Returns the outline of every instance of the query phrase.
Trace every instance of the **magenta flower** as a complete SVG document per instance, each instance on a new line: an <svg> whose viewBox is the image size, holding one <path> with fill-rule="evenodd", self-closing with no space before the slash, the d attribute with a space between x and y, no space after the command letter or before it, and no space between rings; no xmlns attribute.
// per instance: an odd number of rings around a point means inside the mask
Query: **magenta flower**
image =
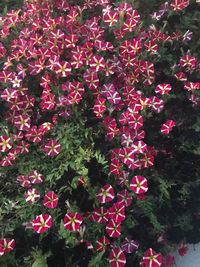
<svg viewBox="0 0 200 267"><path fill-rule="evenodd" d="M121 249L116 247L115 247L110 251L109 258L110 267L124 267L126 263L126 259L125 255Z"/></svg>
<svg viewBox="0 0 200 267"><path fill-rule="evenodd" d="M52 218L49 214L41 214L37 216L36 217L32 222L32 226L35 232L40 233L46 232L49 228L51 228L53 223Z"/></svg>
<svg viewBox="0 0 200 267"><path fill-rule="evenodd" d="M67 230L72 231L77 231L79 230L81 225L83 221L82 217L81 216L81 215L76 212L77 213L72 213L70 212L66 214L63 220L64 226Z"/></svg>
<svg viewBox="0 0 200 267"><path fill-rule="evenodd" d="M118 225L119 224L123 221L124 221L126 217L125 214L125 205L121 203L117 202L115 203L114 203L110 209L109 208L108 214L111 220L115 221Z"/></svg>
<svg viewBox="0 0 200 267"><path fill-rule="evenodd" d="M106 229L106 231L109 236L113 238L117 238L120 234L121 236L121 228L120 223L117 223L113 220L109 220L111 221L107 224Z"/></svg>
<svg viewBox="0 0 200 267"><path fill-rule="evenodd" d="M169 133L175 125L175 122L172 120L168 120L167 122L162 125L161 129L161 133L165 135L168 135Z"/></svg>
<svg viewBox="0 0 200 267"><path fill-rule="evenodd" d="M27 131L29 130L31 121L29 116L25 115L18 115L20 116L16 116L14 120L14 124L19 130L23 131Z"/></svg>
<svg viewBox="0 0 200 267"><path fill-rule="evenodd" d="M148 191L148 187L147 180L145 177L141 176L134 176L131 181L130 185L130 189L134 191L137 194L142 194L147 192Z"/></svg>
<svg viewBox="0 0 200 267"><path fill-rule="evenodd" d="M142 259L143 261L144 266L147 267L160 267L162 264L162 255L160 253L156 253L152 248L149 248L145 253Z"/></svg>
<svg viewBox="0 0 200 267"><path fill-rule="evenodd" d="M43 204L45 207L50 208L52 209L57 207L58 201L58 196L52 191L50 191L46 193L43 200Z"/></svg>
<svg viewBox="0 0 200 267"><path fill-rule="evenodd" d="M51 139L53 140L48 141L48 143L44 145L44 149L43 149L46 154L52 157L54 157L58 155L60 153L61 147L60 143L58 141Z"/></svg>
<svg viewBox="0 0 200 267"><path fill-rule="evenodd" d="M36 170L35 170L31 172L28 176L29 181L33 184L39 184L43 182L43 175L41 174Z"/></svg>
<svg viewBox="0 0 200 267"><path fill-rule="evenodd" d="M162 95L166 95L170 92L172 88L170 84L165 84L167 83L163 84L160 84L156 86L155 91L157 93L161 94Z"/></svg>
<svg viewBox="0 0 200 267"><path fill-rule="evenodd" d="M106 250L108 246L110 243L109 239L107 237L103 236L103 237L97 239L96 242L95 250L98 251L102 251Z"/></svg>
<svg viewBox="0 0 200 267"><path fill-rule="evenodd" d="M10 239L4 238L5 239L0 239L0 256L2 256L6 253L8 253L12 251L14 249L15 245L15 241L14 239Z"/></svg>
<svg viewBox="0 0 200 267"><path fill-rule="evenodd" d="M114 199L114 191L111 185L107 184L105 186L101 188L97 194L97 198L100 204L101 203L103 204L111 201Z"/></svg>

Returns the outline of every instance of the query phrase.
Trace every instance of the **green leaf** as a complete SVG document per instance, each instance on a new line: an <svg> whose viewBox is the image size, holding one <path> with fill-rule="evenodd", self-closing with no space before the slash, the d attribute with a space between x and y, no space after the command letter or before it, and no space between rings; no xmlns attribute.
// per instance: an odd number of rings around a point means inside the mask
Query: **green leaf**
<svg viewBox="0 0 200 267"><path fill-rule="evenodd" d="M34 263L33 263L31 267L48 267L47 262L45 257L39 257L41 258L37 258Z"/></svg>
<svg viewBox="0 0 200 267"><path fill-rule="evenodd" d="M99 266L102 261L103 254L106 252L103 251L98 254L93 258L91 260L89 263L88 267L99 267Z"/></svg>

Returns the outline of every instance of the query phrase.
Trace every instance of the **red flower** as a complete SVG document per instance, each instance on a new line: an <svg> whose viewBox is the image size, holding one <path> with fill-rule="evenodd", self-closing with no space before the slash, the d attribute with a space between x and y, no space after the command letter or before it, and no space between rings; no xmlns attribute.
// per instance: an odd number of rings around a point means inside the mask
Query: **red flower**
<svg viewBox="0 0 200 267"><path fill-rule="evenodd" d="M126 147L128 148L124 148L120 149L120 151L119 155L120 159L124 164L129 165L133 163L134 161L134 149L130 148Z"/></svg>
<svg viewBox="0 0 200 267"><path fill-rule="evenodd" d="M14 249L15 245L15 240L13 239L9 239L3 238L5 239L0 239L0 256L5 255L3 254L8 253Z"/></svg>
<svg viewBox="0 0 200 267"><path fill-rule="evenodd" d="M172 88L170 84L165 84L167 83L163 84L160 84L156 86L155 92L160 94L163 95L170 93L168 92L171 91Z"/></svg>
<svg viewBox="0 0 200 267"><path fill-rule="evenodd" d="M34 230L38 233L42 233L47 231L48 229L52 227L53 222L52 221L52 217L48 214L41 214L37 216L36 217L32 222L32 226Z"/></svg>
<svg viewBox="0 0 200 267"><path fill-rule="evenodd" d="M22 187L26 188L30 187L31 183L28 176L22 175L21 175L17 177L17 182L21 184Z"/></svg>
<svg viewBox="0 0 200 267"><path fill-rule="evenodd" d="M34 188L30 189L28 189L28 190L24 195L26 202L28 202L30 204L37 202L40 198L40 193Z"/></svg>
<svg viewBox="0 0 200 267"><path fill-rule="evenodd" d="M23 131L27 131L29 130L31 121L29 116L25 115L18 115L20 116L16 116L14 120L14 124L19 130Z"/></svg>
<svg viewBox="0 0 200 267"><path fill-rule="evenodd" d="M122 203L123 204L127 207L131 205L133 199L132 196L131 197L128 191L128 190L125 189L123 190L119 192L118 191L117 198L118 203Z"/></svg>
<svg viewBox="0 0 200 267"><path fill-rule="evenodd" d="M1 152L5 152L9 151L12 147L11 141L10 137L6 136L0 136L0 150Z"/></svg>
<svg viewBox="0 0 200 267"><path fill-rule="evenodd" d="M160 253L156 253L152 248L149 248L145 253L142 260L143 260L144 267L158 267L162 265L162 255Z"/></svg>
<svg viewBox="0 0 200 267"><path fill-rule="evenodd" d="M185 256L187 254L188 248L187 244L183 244L179 247L178 252L180 256Z"/></svg>
<svg viewBox="0 0 200 267"><path fill-rule="evenodd" d="M148 191L147 179L145 177L141 176L134 176L131 181L130 185L130 189L134 191L137 194L142 194Z"/></svg>
<svg viewBox="0 0 200 267"><path fill-rule="evenodd" d="M112 207L109 210L108 214L111 220L115 221L118 224L122 222L126 218L125 215L125 206L121 203L117 202L115 203L114 203Z"/></svg>
<svg viewBox="0 0 200 267"><path fill-rule="evenodd" d="M175 122L172 120L168 120L167 122L162 125L161 132L162 133L166 135L170 134L169 133L175 125Z"/></svg>
<svg viewBox="0 0 200 267"><path fill-rule="evenodd" d="M109 258L109 262L111 267L121 267L125 266L126 262L126 258L124 253L123 252L120 248L114 247L116 248L114 248L110 251Z"/></svg>
<svg viewBox="0 0 200 267"><path fill-rule="evenodd" d="M35 170L31 172L28 176L29 181L33 184L39 184L43 182L43 178L42 174L39 173Z"/></svg>
<svg viewBox="0 0 200 267"><path fill-rule="evenodd" d="M100 71L104 71L105 67L105 63L104 58L98 55L96 55L92 57L89 63L91 68L94 72L95 69L96 72Z"/></svg>
<svg viewBox="0 0 200 267"><path fill-rule="evenodd" d="M41 142L43 133L39 130L38 131L37 126L32 126L34 127L30 127L32 128L28 130L30 131L27 131L26 135L25 135L28 141L30 141L34 143L36 143Z"/></svg>
<svg viewBox="0 0 200 267"><path fill-rule="evenodd" d="M107 184L105 186L101 188L97 195L97 198L100 204L101 203L103 204L111 201L114 199L114 191L111 185Z"/></svg>
<svg viewBox="0 0 200 267"><path fill-rule="evenodd" d="M185 70L190 72L191 71L195 69L197 62L197 61L196 57L192 56L191 56L187 54L187 55L182 56L180 60L180 64L184 69L185 67Z"/></svg>
<svg viewBox="0 0 200 267"><path fill-rule="evenodd" d="M118 20L118 13L111 10L107 11L103 14L103 21L110 27L114 25Z"/></svg>
<svg viewBox="0 0 200 267"><path fill-rule="evenodd" d="M173 255L169 254L168 254L165 259L163 263L165 265L162 267L171 267L175 265L175 259Z"/></svg>
<svg viewBox="0 0 200 267"><path fill-rule="evenodd" d="M108 213L108 209L104 207L99 207L101 208L96 208L92 214L92 217L93 221L103 224L105 224L108 220L109 218Z"/></svg>
<svg viewBox="0 0 200 267"><path fill-rule="evenodd" d="M81 215L76 212L77 213L72 213L70 212L66 214L63 220L64 226L67 230L72 231L77 231L79 230L81 225L83 221L82 217L81 216Z"/></svg>
<svg viewBox="0 0 200 267"><path fill-rule="evenodd" d="M57 74L62 77L67 77L71 72L71 67L69 63L65 61L61 61L63 62L58 62L54 67L54 69L56 73Z"/></svg>
<svg viewBox="0 0 200 267"><path fill-rule="evenodd" d="M185 9L189 4L189 0L173 0L170 6L172 10L177 11L179 11Z"/></svg>
<svg viewBox="0 0 200 267"><path fill-rule="evenodd" d="M94 105L94 112L97 118L102 118L103 116L103 114L106 109L106 104L105 106L106 99L102 98L97 98L97 99Z"/></svg>
<svg viewBox="0 0 200 267"><path fill-rule="evenodd" d="M141 115L137 114L131 114L129 115L129 119L128 123L130 126L132 128L136 130L140 129L143 125L143 117Z"/></svg>
<svg viewBox="0 0 200 267"><path fill-rule="evenodd" d="M2 99L8 102L12 103L13 100L17 98L19 94L18 95L18 90L15 90L10 88L6 88L6 89L2 91L1 96Z"/></svg>
<svg viewBox="0 0 200 267"><path fill-rule="evenodd" d="M117 238L121 233L121 228L120 224L115 222L114 220L109 220L111 221L107 224L106 229L106 231L109 236L113 238Z"/></svg>
<svg viewBox="0 0 200 267"><path fill-rule="evenodd" d="M110 243L109 239L107 237L103 236L103 237L97 239L96 242L95 250L98 251L102 251L106 250L106 249Z"/></svg>
<svg viewBox="0 0 200 267"><path fill-rule="evenodd" d="M60 152L61 148L61 146L59 142L55 140L51 140L45 145L44 146L44 152L48 155L52 157L53 157L57 156Z"/></svg>
<svg viewBox="0 0 200 267"><path fill-rule="evenodd" d="M142 141L136 141L138 142L134 142L132 145L133 149L134 149L134 153L137 154L141 154L139 153L143 154L147 149L147 145Z"/></svg>
<svg viewBox="0 0 200 267"><path fill-rule="evenodd" d="M50 208L56 208L56 207L58 203L58 196L52 191L50 191L46 193L44 197L43 204L45 207Z"/></svg>

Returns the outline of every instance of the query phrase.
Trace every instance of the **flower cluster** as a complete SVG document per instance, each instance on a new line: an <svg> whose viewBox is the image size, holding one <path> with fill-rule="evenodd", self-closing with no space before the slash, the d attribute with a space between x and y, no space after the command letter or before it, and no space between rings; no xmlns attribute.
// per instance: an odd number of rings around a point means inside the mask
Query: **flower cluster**
<svg viewBox="0 0 200 267"><path fill-rule="evenodd" d="M32 150L36 150L54 158L62 151L61 142L51 133L56 131L57 125L67 121L68 117L73 116L74 106L82 104L81 108L92 109L97 119L102 122L106 135L106 140L113 143L114 147L110 152L110 164L109 168L113 183L106 181L102 187L95 188L96 192L96 204L93 210L85 214L69 209L63 219L64 228L70 232L81 231L81 227L89 221L103 225L102 235L96 240L95 251L102 251L109 249L109 261L111 267L126 266L126 254L135 253L139 246L139 242L132 237L125 236L121 245L116 246L116 240L122 234L123 224L126 220L128 210L134 198L139 200L145 198L151 185L151 177L142 173L146 170L153 167L157 151L155 147L148 144L144 127L149 115L161 113L164 109L166 99L176 88L166 80L161 83L156 82L155 58L159 57L159 46L191 38L178 33L164 33L159 27L153 26L146 29L142 26L139 13L128 3L116 4L109 0L82 1L81 5L71 4L63 0L55 1L25 1L23 8L19 10L10 12L2 18L0 26L0 56L4 58L4 63L0 71L1 97L6 111L4 115L6 127L0 138L0 166L11 166L15 164L17 159ZM200 102L196 92L200 87L200 83L191 81L189 75L198 69L198 60L188 53L181 57L179 62L173 69L175 78L184 83L184 89L191 93L190 99L197 106ZM34 170L30 174L18 176L17 181L22 187L27 189L24 195L25 201L29 204L39 202L42 194L39 189L31 187L46 181L40 173ZM32 219L32 227L34 231L40 234L52 227L54 218L48 213L43 213ZM152 14L152 19L159 20L169 10L174 12L180 11L189 5L189 1L181 0L173 0L170 5L167 1L158 13ZM149 248L144 254L141 263L143 267L159 267L162 263L162 255ZM50 189L43 197L43 206L48 209L55 209L58 204L58 195ZM160 125L159 135L168 135L176 124L175 118L167 117L165 123ZM0 256L14 248L11 241L1 241L0 246ZM99 7L99 13L92 12Z"/></svg>

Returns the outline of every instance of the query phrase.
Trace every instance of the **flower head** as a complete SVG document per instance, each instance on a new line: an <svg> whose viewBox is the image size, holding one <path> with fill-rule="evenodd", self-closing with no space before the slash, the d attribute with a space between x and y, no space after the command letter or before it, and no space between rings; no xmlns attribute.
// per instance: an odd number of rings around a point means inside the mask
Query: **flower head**
<svg viewBox="0 0 200 267"><path fill-rule="evenodd" d="M32 222L32 226L34 230L38 233L42 233L47 231L50 227L51 228L53 223L52 218L49 214L41 214L37 216L36 217Z"/></svg>

